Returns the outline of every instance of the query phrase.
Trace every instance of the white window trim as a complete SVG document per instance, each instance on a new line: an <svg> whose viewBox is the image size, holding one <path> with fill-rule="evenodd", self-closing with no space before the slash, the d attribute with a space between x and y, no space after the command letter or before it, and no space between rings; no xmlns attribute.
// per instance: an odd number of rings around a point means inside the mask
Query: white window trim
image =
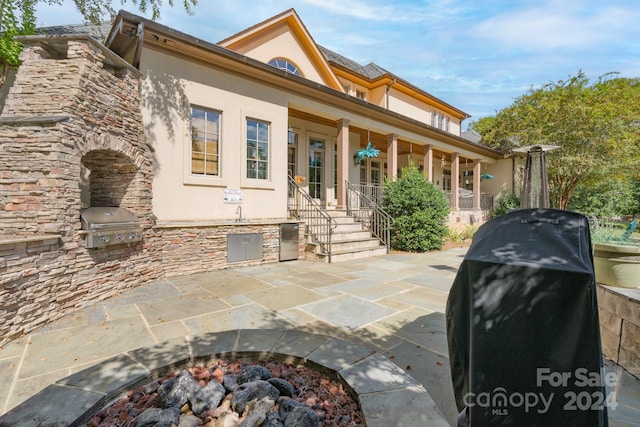
<svg viewBox="0 0 640 427"><path fill-rule="evenodd" d="M262 111L247 109L241 109L241 157L241 188L247 188L275 190L274 177L274 145L278 136L274 128L280 117L266 111ZM246 148L247 120L255 120L264 122L269 124L268 172L268 179L266 180L247 178L247 161ZM282 137L286 143L288 135L286 131ZM285 117L285 121L284 130L288 130ZM284 167L287 167L286 162Z"/></svg>
<svg viewBox="0 0 640 427"><path fill-rule="evenodd" d="M189 116L184 123L185 125L183 149L183 184L190 185L218 187L224 187L223 176L224 141L225 120L226 116L223 109L196 103L189 103ZM198 108L209 111L215 111L220 113L219 145L218 150L218 175L200 175L191 173L191 169L192 155L191 151L192 141L191 108Z"/></svg>

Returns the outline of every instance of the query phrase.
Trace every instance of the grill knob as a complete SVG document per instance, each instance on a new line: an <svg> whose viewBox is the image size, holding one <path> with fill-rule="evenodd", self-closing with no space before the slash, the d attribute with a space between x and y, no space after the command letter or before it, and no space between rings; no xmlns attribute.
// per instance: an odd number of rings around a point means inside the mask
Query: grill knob
<svg viewBox="0 0 640 427"><path fill-rule="evenodd" d="M110 240L111 239L107 236L101 236L100 238L101 242L108 243Z"/></svg>

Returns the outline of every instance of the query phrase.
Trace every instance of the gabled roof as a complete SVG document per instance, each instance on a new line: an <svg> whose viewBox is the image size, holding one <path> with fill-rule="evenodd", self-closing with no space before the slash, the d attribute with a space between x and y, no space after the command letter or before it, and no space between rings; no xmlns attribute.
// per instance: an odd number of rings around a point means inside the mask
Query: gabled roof
<svg viewBox="0 0 640 427"><path fill-rule="evenodd" d="M324 56L319 47L315 42L294 9L290 9L282 13L259 23L225 39L217 43L220 46L242 54L246 54L248 47L257 41L268 36L273 30L285 26L296 37L311 60L327 86L343 92L342 86Z"/></svg>

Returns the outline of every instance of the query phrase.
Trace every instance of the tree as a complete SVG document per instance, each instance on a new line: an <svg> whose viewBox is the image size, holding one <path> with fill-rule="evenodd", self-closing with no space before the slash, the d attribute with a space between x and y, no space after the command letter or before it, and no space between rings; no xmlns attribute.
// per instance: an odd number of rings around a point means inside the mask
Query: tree
<svg viewBox="0 0 640 427"><path fill-rule="evenodd" d="M423 252L441 248L448 233L447 222L447 217L449 213L449 204L443 193L431 183L425 179L424 175L411 162L408 167L403 168L400 177L395 181L385 180L385 195L382 205L385 210L394 220L391 230L391 244L394 249L416 252Z"/></svg>
<svg viewBox="0 0 640 427"><path fill-rule="evenodd" d="M35 25L36 21L35 8L38 3L44 3L52 5L62 5L64 0L0 0L0 65L2 73L0 77L0 87L4 84L9 68L16 68L19 64L19 55L23 46L15 40L14 36L25 35L31 35L35 33ZM72 0L75 6L87 24L98 25L106 19L112 19L117 11L112 7L113 0ZM163 4L163 0L130 0L143 14L150 11L152 20L160 19L160 9ZM197 5L197 0L182 0L183 7L189 13L193 12L193 7ZM174 0L167 0L167 4L173 8ZM126 4L128 0L119 0L120 5Z"/></svg>
<svg viewBox="0 0 640 427"><path fill-rule="evenodd" d="M553 207L565 209L578 185L589 186L608 179L627 180L637 178L640 164L640 78L621 78L612 73L603 76L593 83L580 72L566 81L551 82L538 89L531 89L524 95L516 99L512 105L497 113L494 117L484 118L471 125L472 129L481 134L484 143L493 147L508 150L515 147L538 144L557 145L562 148L546 153L550 200Z"/></svg>

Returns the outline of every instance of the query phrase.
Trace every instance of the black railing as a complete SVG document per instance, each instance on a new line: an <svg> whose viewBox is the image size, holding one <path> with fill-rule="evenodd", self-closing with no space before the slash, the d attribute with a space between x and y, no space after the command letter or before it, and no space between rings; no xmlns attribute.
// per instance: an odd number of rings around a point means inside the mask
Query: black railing
<svg viewBox="0 0 640 427"><path fill-rule="evenodd" d="M473 193L465 194L459 194L458 201L458 208L462 210L470 210L474 209L476 199L477 195ZM489 210L493 209L494 196L489 194L480 194L480 210ZM445 196L449 202L450 207L453 208L454 204L454 194L451 192L444 192Z"/></svg>
<svg viewBox="0 0 640 427"><path fill-rule="evenodd" d="M312 238L315 243L318 244L327 255L329 264L332 260L331 247L332 234L337 225L334 219L323 210L315 200L296 183L293 177L288 176L288 211L290 216L305 222L307 232Z"/></svg>
<svg viewBox="0 0 640 427"><path fill-rule="evenodd" d="M386 246L388 253L390 249L390 232L392 219L380 206L382 198L382 187L357 185L346 182L347 196L347 214L354 217L355 220L360 223ZM378 199L380 203L374 198Z"/></svg>

